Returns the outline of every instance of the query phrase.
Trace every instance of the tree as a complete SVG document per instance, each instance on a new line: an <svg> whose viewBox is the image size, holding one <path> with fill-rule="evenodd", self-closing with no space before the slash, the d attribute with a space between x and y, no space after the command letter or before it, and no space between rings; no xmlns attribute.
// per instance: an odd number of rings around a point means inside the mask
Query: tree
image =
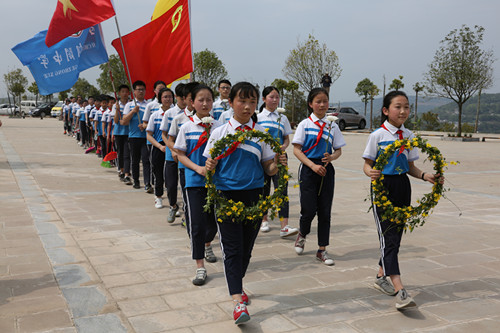
<svg viewBox="0 0 500 333"><path fill-rule="evenodd" d="M372 84L372 85L369 92L370 106L370 130L374 129L373 128L373 103L374 97L380 94L380 89L374 84Z"/></svg>
<svg viewBox="0 0 500 333"><path fill-rule="evenodd" d="M430 95L447 98L452 100L458 105L458 118L457 135L461 137L462 129L462 108L464 103L477 92L485 86L485 84L491 80L493 70L492 65L494 61L492 50L485 51L479 47L483 40L484 28L480 26L475 26L473 30L464 24L459 30L455 29L450 32L440 43L441 45L436 52L433 60L429 65L429 71L425 74L427 90Z"/></svg>
<svg viewBox="0 0 500 333"><path fill-rule="evenodd" d="M94 96L99 94L99 92L96 87L90 84L87 80L83 78L79 78L72 88L72 93L75 97L79 95L83 97Z"/></svg>
<svg viewBox="0 0 500 333"><path fill-rule="evenodd" d="M389 86L389 89L398 91L399 89L404 88L404 83L402 82L403 76L401 75L400 74L399 79L397 78L394 79Z"/></svg>
<svg viewBox="0 0 500 333"><path fill-rule="evenodd" d="M358 83L355 89L355 91L358 95L362 97L361 99L364 104L364 115L366 116L367 109L367 105L369 100L369 96L370 90L373 85L373 82L367 78L366 78L358 82Z"/></svg>
<svg viewBox="0 0 500 333"><path fill-rule="evenodd" d="M413 87L413 89L416 93L415 104L414 120L416 124L417 120L417 116L418 102L418 94L419 92L424 90L425 86L420 84L419 82L416 82Z"/></svg>
<svg viewBox="0 0 500 333"><path fill-rule="evenodd" d="M70 91L70 89L68 89L68 90L60 92L59 92L58 96L59 100L64 101L67 99Z"/></svg>
<svg viewBox="0 0 500 333"><path fill-rule="evenodd" d="M291 121L291 125L295 125L302 120L308 117L308 113L306 97L303 91L293 90L285 93L283 98L286 111L287 109L287 116Z"/></svg>
<svg viewBox="0 0 500 333"><path fill-rule="evenodd" d="M292 80L289 80L287 84L286 90L290 93L292 106L291 115L292 122L295 122L295 114L296 114L295 110L297 109L296 100L296 94L299 88L299 87L298 83ZM306 105L306 110L307 108L307 103ZM301 107L300 105L297 106Z"/></svg>
<svg viewBox="0 0 500 333"><path fill-rule="evenodd" d="M28 87L28 91L35 95L35 102L38 106L38 100L39 90L36 81L35 81Z"/></svg>
<svg viewBox="0 0 500 333"><path fill-rule="evenodd" d="M27 78L23 74L21 69L17 69L11 71L4 75L4 79L8 92L13 96L14 102L13 100L15 106L16 102L15 97L17 96L19 100L19 105L21 100L21 95L26 91L26 87L28 83Z"/></svg>
<svg viewBox="0 0 500 333"><path fill-rule="evenodd" d="M287 90L288 86L288 82L286 80L280 79L276 79L270 84L273 86L277 88L280 94L280 96L284 96L284 91ZM282 108L283 104L283 98L281 98L280 101L280 105Z"/></svg>
<svg viewBox="0 0 500 333"><path fill-rule="evenodd" d="M222 61L217 57L216 53L209 50L205 49L206 50L195 53L193 60L194 66L193 79L210 87L215 91L217 87L219 81L223 79L228 79L228 74L226 70Z"/></svg>
<svg viewBox="0 0 500 333"><path fill-rule="evenodd" d="M317 39L310 34L306 42L302 42L298 41L296 48L291 50L283 68L283 72L286 78L296 81L302 89L308 92L314 88L320 86L322 76L327 72L331 76L333 84L340 76L342 71L340 67L338 58L335 52L329 49L325 43L321 45Z"/></svg>
<svg viewBox="0 0 500 333"><path fill-rule="evenodd" d="M100 90L103 93L113 93L113 87L109 71L110 66L114 83L116 89L123 84L130 85L123 65L118 55L110 55L109 58L108 63L104 63L99 66L101 72L100 76L96 80Z"/></svg>

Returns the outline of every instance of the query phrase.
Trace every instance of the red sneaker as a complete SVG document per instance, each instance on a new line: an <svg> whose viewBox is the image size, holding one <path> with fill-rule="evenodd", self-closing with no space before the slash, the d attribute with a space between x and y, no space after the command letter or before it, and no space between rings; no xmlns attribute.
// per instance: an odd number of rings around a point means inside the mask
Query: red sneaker
<svg viewBox="0 0 500 333"><path fill-rule="evenodd" d="M249 298L247 294L243 291L241 295L242 297L242 302L246 305L250 304L249 303Z"/></svg>
<svg viewBox="0 0 500 333"><path fill-rule="evenodd" d="M246 322L250 320L250 317L247 309L245 304L242 302L238 302L235 307L233 311L233 316L236 324L238 325Z"/></svg>

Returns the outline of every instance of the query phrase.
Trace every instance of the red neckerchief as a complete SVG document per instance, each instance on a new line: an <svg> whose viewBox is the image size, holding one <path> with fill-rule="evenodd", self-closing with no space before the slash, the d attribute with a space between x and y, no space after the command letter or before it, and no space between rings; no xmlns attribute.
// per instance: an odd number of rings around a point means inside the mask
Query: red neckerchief
<svg viewBox="0 0 500 333"><path fill-rule="evenodd" d="M208 141L208 133L210 130L211 124L205 124L201 122L198 125L204 128L205 130L200 136L195 146L186 156L189 157L193 152L197 150ZM194 120L192 116L190 116L189 118L194 124Z"/></svg>
<svg viewBox="0 0 500 333"><path fill-rule="evenodd" d="M310 115L309 119L320 128L315 144L305 151L303 152L304 154L306 153L312 149L316 146L317 146L322 137L324 130L324 128L326 124L326 122L323 122L323 123L321 126L318 119L315 123L312 119Z"/></svg>
<svg viewBox="0 0 500 333"><path fill-rule="evenodd" d="M219 160L228 156L234 152L240 144L239 140L235 142L233 142L231 146L222 154L216 157L216 160ZM255 127L255 122L253 122L252 128L246 125L241 125L235 130L244 132L246 131L251 130ZM232 126L232 125L229 120L229 125Z"/></svg>
<svg viewBox="0 0 500 333"><path fill-rule="evenodd" d="M397 135L398 133L398 138L399 140L403 140L403 131L400 129L399 128L396 132ZM397 156L401 155L404 151L406 146L402 145L399 150L399 152ZM380 126L389 132L390 132L384 124L383 124Z"/></svg>

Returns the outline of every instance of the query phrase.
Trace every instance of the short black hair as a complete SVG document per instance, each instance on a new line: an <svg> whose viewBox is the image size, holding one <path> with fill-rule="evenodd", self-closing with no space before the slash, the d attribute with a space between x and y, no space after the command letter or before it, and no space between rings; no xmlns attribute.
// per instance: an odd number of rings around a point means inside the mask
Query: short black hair
<svg viewBox="0 0 500 333"><path fill-rule="evenodd" d="M118 87L118 91L119 93L122 89L126 89L130 91L130 89L128 85L124 84L123 84Z"/></svg>
<svg viewBox="0 0 500 333"><path fill-rule="evenodd" d="M134 90L137 89L138 86L144 86L142 87L146 88L146 85L144 81L138 80L133 83L133 88Z"/></svg>
<svg viewBox="0 0 500 333"><path fill-rule="evenodd" d="M223 80L220 80L217 87L221 87L219 86L223 83L230 85L231 87L232 85L230 81L226 79L221 79Z"/></svg>
<svg viewBox="0 0 500 333"><path fill-rule="evenodd" d="M190 94L191 94L194 89L195 88L201 83L194 81L188 83L184 86L184 90L185 94L184 97L186 97Z"/></svg>
<svg viewBox="0 0 500 333"><path fill-rule="evenodd" d="M233 86L229 95L229 99L233 102L236 96L238 96L241 98L252 98L254 97L258 99L260 94L259 93L258 89L252 84L248 82L239 82Z"/></svg>
<svg viewBox="0 0 500 333"><path fill-rule="evenodd" d="M155 90L157 86L161 84L164 84L162 85L166 86L166 83L163 81L159 80L155 82L153 87L154 87Z"/></svg>
<svg viewBox="0 0 500 333"><path fill-rule="evenodd" d="M184 83L180 83L176 86L175 91L175 95L180 97L183 98L185 97L184 93L184 89L185 85Z"/></svg>

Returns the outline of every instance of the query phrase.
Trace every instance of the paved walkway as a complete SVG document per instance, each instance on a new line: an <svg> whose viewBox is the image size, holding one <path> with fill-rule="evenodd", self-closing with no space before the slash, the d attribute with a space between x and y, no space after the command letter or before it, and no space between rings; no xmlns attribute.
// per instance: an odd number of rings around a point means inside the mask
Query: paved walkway
<svg viewBox="0 0 500 333"><path fill-rule="evenodd" d="M378 243L372 215L367 212L368 179L362 173L362 153L367 135L345 132L346 145L343 155L336 163L336 185L333 209L330 253L336 258L336 265L328 268L315 260L316 228L308 238L305 254L299 257L293 251L293 240L280 240L277 221L270 233L259 235L244 286L252 300L249 310L253 320L237 328L231 319L232 303L227 295L219 246L214 245L219 262L207 265L209 280L205 286L197 287L191 284L194 273L186 232L178 220L173 224L166 224L167 209L155 210L153 196L119 182L115 170L102 168L96 156L85 155L72 138L62 135L62 123L54 119L1 119L4 123L0 130L0 332L78 332L82 333L115 332L382 332L497 332L500 322L500 142L490 141L475 143L441 141L435 137L428 137L431 144L438 146L449 160L459 160L461 165L451 167L447 173L448 200L443 199L424 227L404 236L400 257L404 282L420 307L400 313L393 308L394 298L383 295L371 287L377 269ZM290 186L291 224L297 226L299 209L297 188ZM430 187L415 179L412 186L416 196L429 191ZM296 174L298 162L292 157L291 170Z"/></svg>

